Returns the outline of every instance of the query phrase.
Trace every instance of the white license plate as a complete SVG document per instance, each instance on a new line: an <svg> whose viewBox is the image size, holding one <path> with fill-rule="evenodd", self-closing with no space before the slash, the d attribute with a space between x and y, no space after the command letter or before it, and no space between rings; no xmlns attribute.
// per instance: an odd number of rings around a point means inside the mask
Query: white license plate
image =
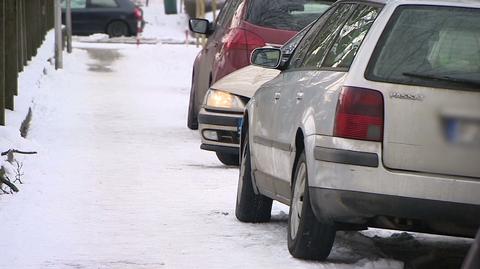
<svg viewBox="0 0 480 269"><path fill-rule="evenodd" d="M448 139L451 143L465 145L480 145L480 121L472 120L452 119L448 119L446 126L446 135Z"/></svg>

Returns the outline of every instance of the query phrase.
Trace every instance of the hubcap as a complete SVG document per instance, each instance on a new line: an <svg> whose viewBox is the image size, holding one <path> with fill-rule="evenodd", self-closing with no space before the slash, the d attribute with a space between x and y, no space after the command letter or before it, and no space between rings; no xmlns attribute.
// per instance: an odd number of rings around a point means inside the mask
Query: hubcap
<svg viewBox="0 0 480 269"><path fill-rule="evenodd" d="M301 222L303 204L305 192L306 172L306 166L303 161L300 166L296 175L294 188L293 193L293 198L291 204L290 228L291 238L295 239L298 231L300 220Z"/></svg>

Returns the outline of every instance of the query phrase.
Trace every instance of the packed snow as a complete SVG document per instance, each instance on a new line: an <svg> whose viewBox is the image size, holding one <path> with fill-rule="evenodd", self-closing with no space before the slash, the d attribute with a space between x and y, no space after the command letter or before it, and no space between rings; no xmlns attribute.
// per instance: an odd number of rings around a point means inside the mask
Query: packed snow
<svg viewBox="0 0 480 269"><path fill-rule="evenodd" d="M0 144L4 150L11 148L39 151L37 155L18 158L23 164L23 184L19 184L20 193L0 195L0 218L3 231L0 268L294 268L445 268L458 268L472 241L467 239L372 229L362 232L339 232L329 259L325 262L304 261L292 258L288 252L286 234L288 207L274 202L271 222L264 224L245 224L236 220L234 213L238 168L221 165L213 153L200 150L200 134L186 128L186 121L192 65L199 48L192 45L136 45L75 42L73 54L65 55L64 70L55 71L47 60L52 56L51 32L38 55L20 76L20 96L16 98L18 110L7 114L8 126L0 128ZM187 22L183 15L163 16L163 1L150 0L152 6L144 8L147 18L154 18L147 24L146 33L152 38L180 40ZM33 111L33 121L26 139L20 138L18 129L30 107Z"/></svg>

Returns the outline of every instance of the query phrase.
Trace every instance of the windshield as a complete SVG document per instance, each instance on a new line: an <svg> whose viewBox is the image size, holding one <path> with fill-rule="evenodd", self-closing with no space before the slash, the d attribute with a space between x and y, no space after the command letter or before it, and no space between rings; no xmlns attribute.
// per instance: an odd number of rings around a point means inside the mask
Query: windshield
<svg viewBox="0 0 480 269"><path fill-rule="evenodd" d="M480 9L430 6L402 6L397 9L382 36L367 71L367 79L398 83L434 87L452 88L479 89L480 81Z"/></svg>
<svg viewBox="0 0 480 269"><path fill-rule="evenodd" d="M247 21L253 24L260 26L277 29L295 31L299 31L316 19L329 8L334 1L323 1L301 0L252 0L248 10Z"/></svg>

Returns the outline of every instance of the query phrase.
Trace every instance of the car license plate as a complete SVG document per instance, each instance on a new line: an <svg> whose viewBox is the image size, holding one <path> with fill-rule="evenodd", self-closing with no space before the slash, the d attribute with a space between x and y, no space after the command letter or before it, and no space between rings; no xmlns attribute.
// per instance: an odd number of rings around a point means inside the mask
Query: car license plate
<svg viewBox="0 0 480 269"><path fill-rule="evenodd" d="M480 146L480 121L478 120L451 119L446 120L446 134L448 141L454 144L465 145L475 145Z"/></svg>

